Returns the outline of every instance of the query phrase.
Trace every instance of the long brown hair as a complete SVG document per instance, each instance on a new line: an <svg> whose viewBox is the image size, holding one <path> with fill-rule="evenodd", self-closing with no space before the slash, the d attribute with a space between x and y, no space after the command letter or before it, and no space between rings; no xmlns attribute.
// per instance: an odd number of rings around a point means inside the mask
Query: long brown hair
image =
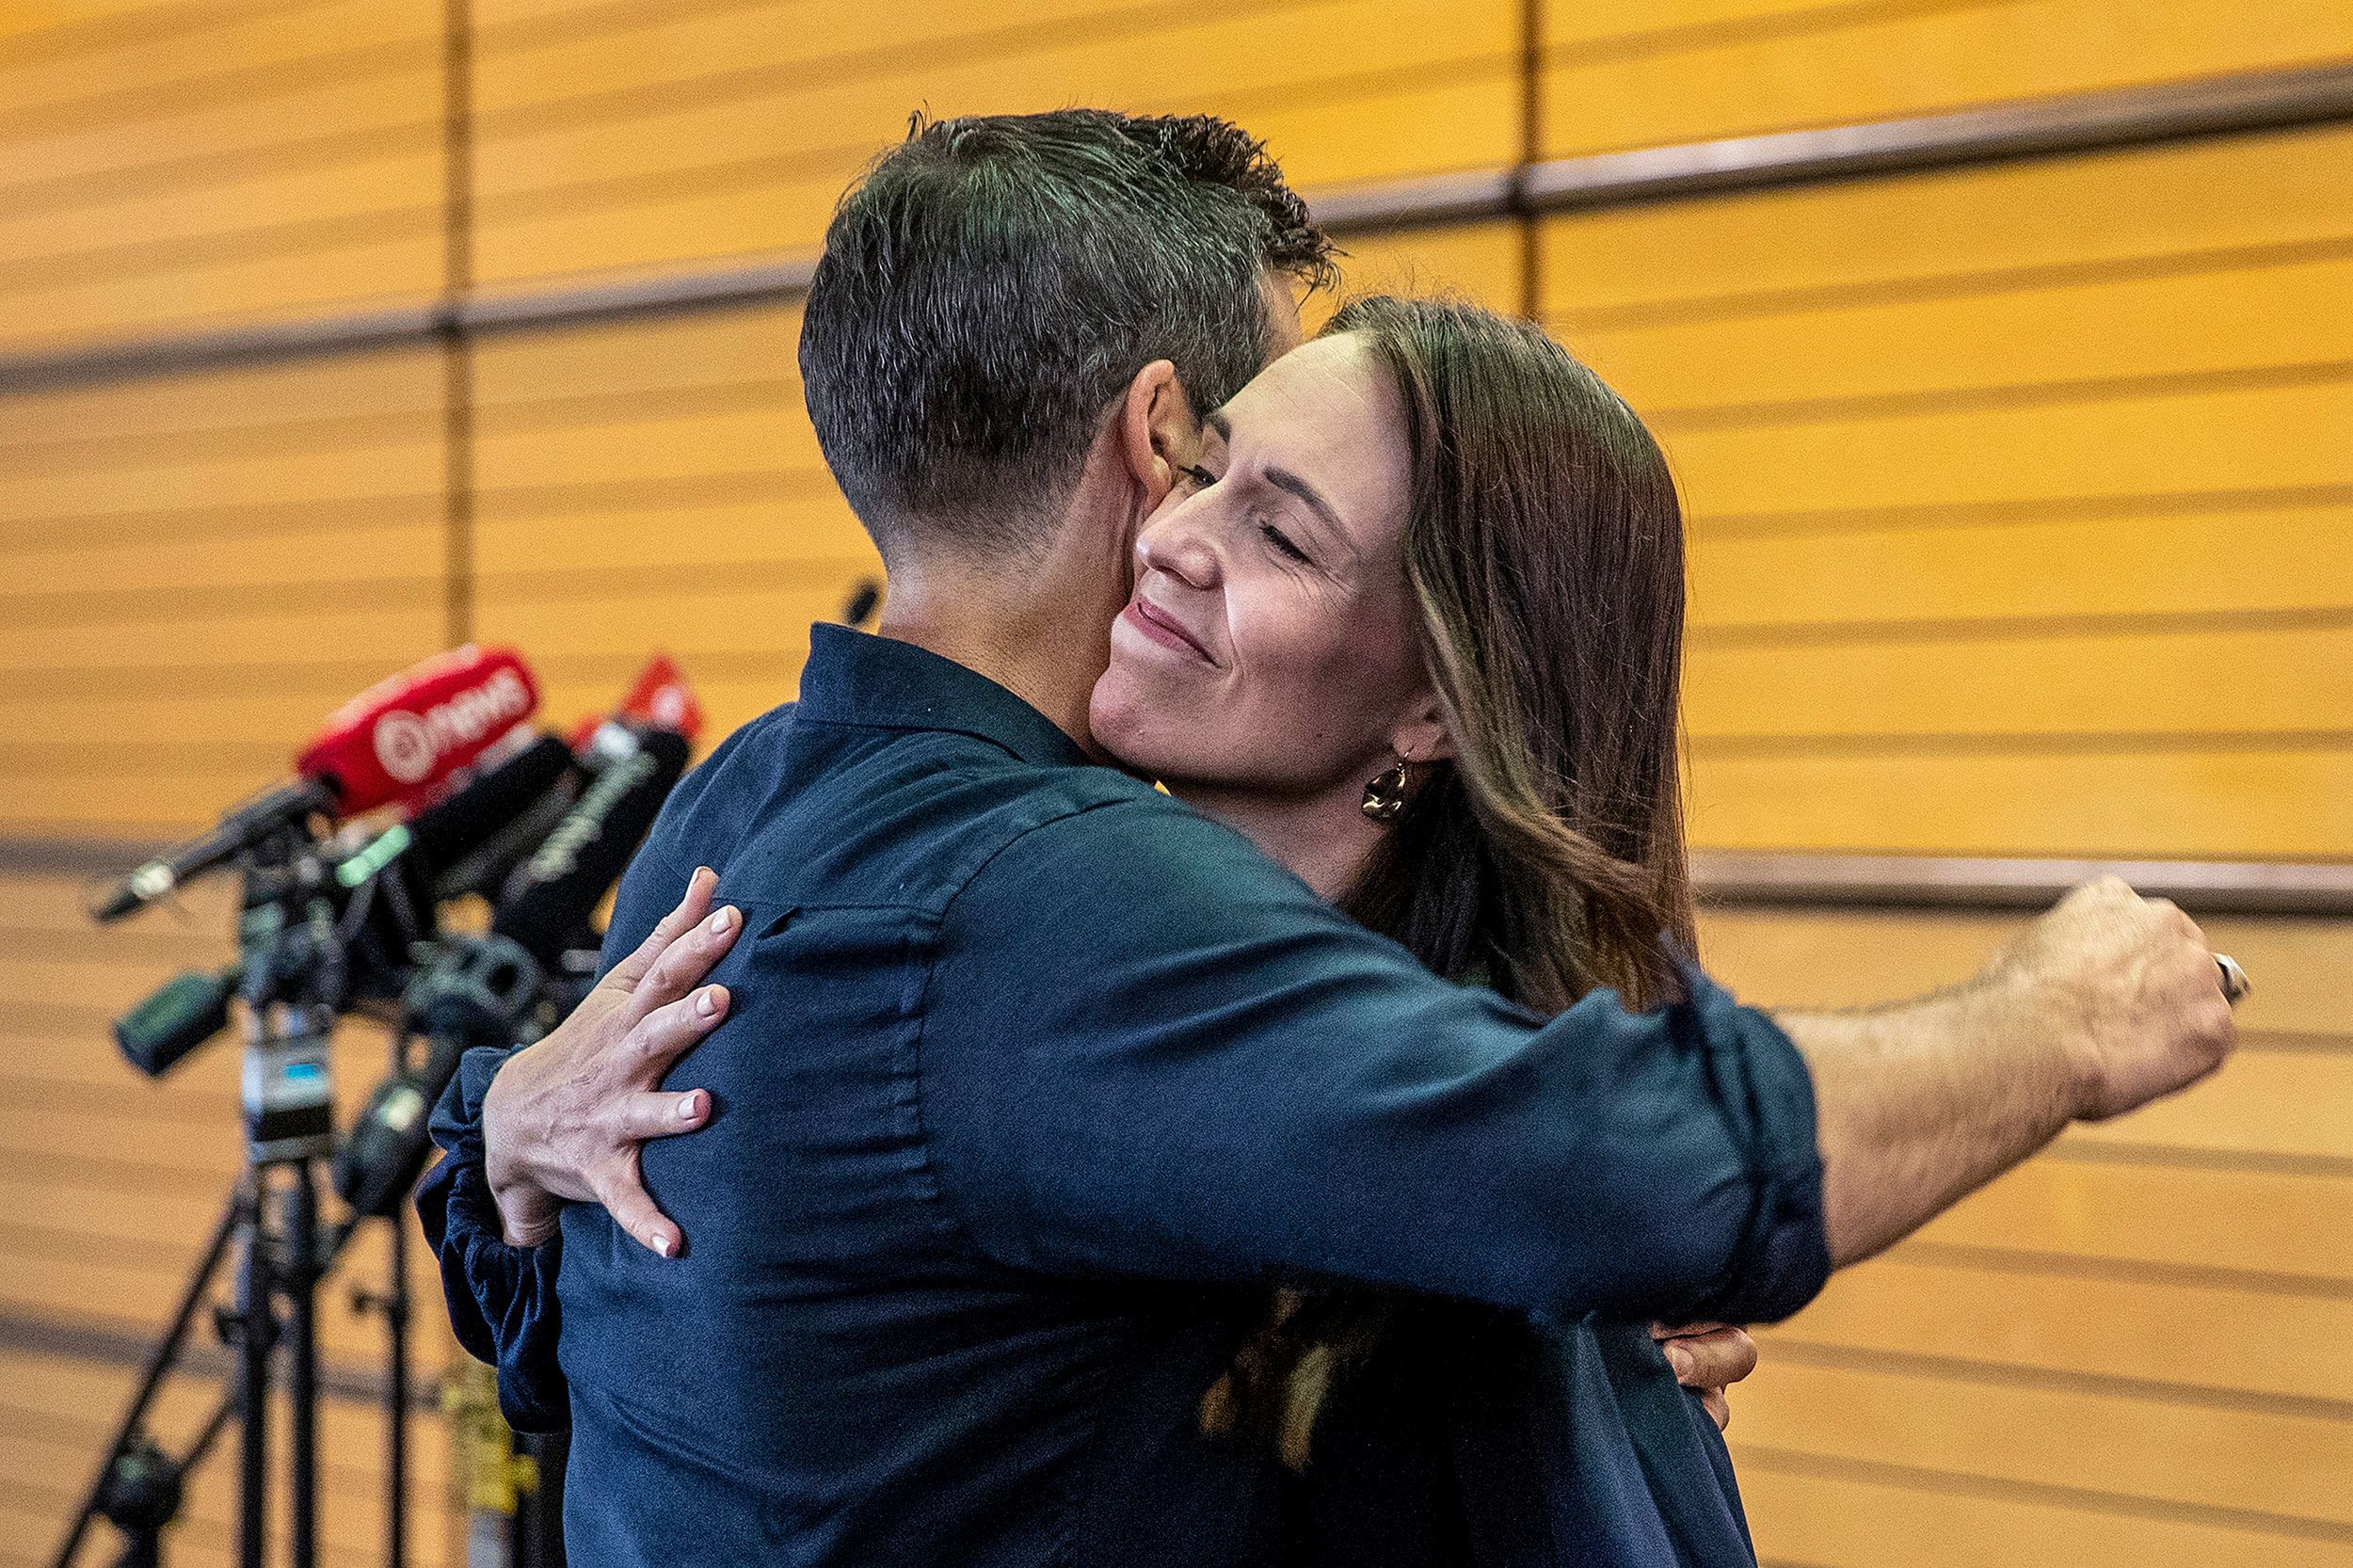
<svg viewBox="0 0 2353 1568"><path fill-rule="evenodd" d="M1675 1000L1679 982L1662 936L1691 951L1695 939L1680 810L1678 711L1685 580L1680 506L1664 456L1638 418L1597 376L1536 328L1465 303L1369 296L1343 306L1324 332L1360 334L1401 394L1411 450L1412 495L1401 546L1424 651L1456 757L1412 770L1410 799L1343 907L1445 976L1479 979L1539 1013L1559 1013L1594 987L1610 986L1637 1009ZM1289 1292L1203 1402L1204 1426L1269 1435L1288 1464L1304 1465L1314 1417L1331 1383L1377 1340L1388 1315L1379 1297L1345 1290L1305 1299Z"/></svg>

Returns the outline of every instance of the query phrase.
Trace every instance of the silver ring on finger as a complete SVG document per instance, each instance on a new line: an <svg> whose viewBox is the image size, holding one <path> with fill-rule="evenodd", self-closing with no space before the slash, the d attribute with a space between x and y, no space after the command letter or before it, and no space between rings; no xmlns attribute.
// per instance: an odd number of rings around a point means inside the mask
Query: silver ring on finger
<svg viewBox="0 0 2353 1568"><path fill-rule="evenodd" d="M2242 967L2232 956L2217 953L2215 957L2218 968L2221 987L2227 1001L2234 1006L2251 990L2251 984Z"/></svg>

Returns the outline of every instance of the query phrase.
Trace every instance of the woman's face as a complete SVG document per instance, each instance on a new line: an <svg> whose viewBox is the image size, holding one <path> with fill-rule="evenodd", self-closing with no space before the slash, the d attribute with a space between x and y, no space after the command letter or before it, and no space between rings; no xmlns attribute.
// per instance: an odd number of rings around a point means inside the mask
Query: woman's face
<svg viewBox="0 0 2353 1568"><path fill-rule="evenodd" d="M1130 768L1171 784L1298 796L1355 790L1388 766L1401 741L1428 760L1430 694L1401 555L1410 481L1402 410L1393 384L1360 339L1345 335L1313 341L1276 360L1208 421L1200 464L1140 531L1135 592L1112 630L1110 666L1092 693L1091 722L1096 740Z"/></svg>

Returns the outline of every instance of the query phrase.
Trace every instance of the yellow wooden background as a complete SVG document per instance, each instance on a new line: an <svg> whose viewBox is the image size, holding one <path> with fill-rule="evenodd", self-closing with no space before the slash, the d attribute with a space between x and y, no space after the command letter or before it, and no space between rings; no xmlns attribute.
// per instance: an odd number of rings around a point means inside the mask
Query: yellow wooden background
<svg viewBox="0 0 2353 1568"><path fill-rule="evenodd" d="M2353 131L2328 126L1503 222L1351 242L1351 286L1453 287L1540 313L1654 422L1687 488L1694 566L1689 705L1696 842L1736 848L2293 858L2353 853ZM30 0L0 9L0 355L419 304L469 282L502 294L808 253L837 189L922 105L940 113L1086 104L1227 112L1263 135L1308 189L2353 58L2344 0L1634 0L1613 7L1495 0ZM723 730L792 694L809 620L832 615L872 555L824 475L800 408L789 307L481 339L466 357L406 348L0 397L0 842L149 839L191 827L273 775L328 709L381 674L469 634L519 642L562 720L608 703L651 648L676 653ZM1735 1445L1764 1558L1785 1565L2353 1564L2353 928L2278 919L2216 923L2260 981L2240 1061L2180 1101L2069 1139L1769 1336L1766 1368L1737 1394ZM226 953L219 890L100 935L80 920L75 876L0 872L0 1323L147 1331L164 1309L238 1154L229 1050L148 1086L114 1058L104 1021L172 968ZM1989 917L1757 911L1706 921L1709 962L1757 1000L1860 1001L1965 975L2012 923ZM0 1334L0 1565L45 1560L129 1374ZM327 1561L374 1560L376 1451L366 1410L331 1407ZM443 1443L420 1432L421 1563L455 1560ZM223 1561L230 1516L217 1460L192 1504L180 1560ZM326 1332L337 1365L367 1367L374 1335L335 1295ZM382 1045L355 1030L339 1076L364 1091ZM454 481L474 497L469 538L444 520ZM463 463L446 440L453 395L475 433Z"/></svg>

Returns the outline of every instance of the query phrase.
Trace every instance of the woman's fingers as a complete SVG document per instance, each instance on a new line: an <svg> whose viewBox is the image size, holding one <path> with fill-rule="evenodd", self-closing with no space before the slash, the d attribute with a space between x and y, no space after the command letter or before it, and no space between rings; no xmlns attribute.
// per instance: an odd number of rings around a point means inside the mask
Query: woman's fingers
<svg viewBox="0 0 2353 1568"><path fill-rule="evenodd" d="M1721 1432L1727 1431L1731 1418L1731 1410L1725 1391L1720 1387L1704 1392L1700 1401Z"/></svg>
<svg viewBox="0 0 2353 1568"><path fill-rule="evenodd" d="M1721 1389L1750 1375L1759 1362L1754 1339L1738 1328L1718 1325L1697 1325L1675 1329L1653 1328L1653 1335L1681 1384L1701 1391Z"/></svg>
<svg viewBox="0 0 2353 1568"><path fill-rule="evenodd" d="M645 1141L692 1131L707 1124L712 1096L700 1089L681 1092L650 1091L639 1094L622 1108L619 1118L622 1137L633 1141Z"/></svg>
<svg viewBox="0 0 2353 1568"><path fill-rule="evenodd" d="M716 873L707 867L699 867L692 874L682 902L666 914L644 941L608 972L603 983L626 991L635 991L660 957L679 936L704 920L717 883Z"/></svg>
<svg viewBox="0 0 2353 1568"><path fill-rule="evenodd" d="M644 1083L657 1080L672 1064L711 1032L728 1015L730 998L726 986L708 985L653 1011L639 1021L628 1035L628 1074L633 1081Z"/></svg>
<svg viewBox="0 0 2353 1568"><path fill-rule="evenodd" d="M648 972L632 994L630 1007L639 1019L682 998L704 978L731 947L744 923L740 912L731 906L722 906L673 940L655 959Z"/></svg>
<svg viewBox="0 0 2353 1568"><path fill-rule="evenodd" d="M644 1187L634 1146L618 1162L599 1199L622 1230L640 1244L664 1258L678 1256L683 1246L682 1232L660 1211Z"/></svg>

